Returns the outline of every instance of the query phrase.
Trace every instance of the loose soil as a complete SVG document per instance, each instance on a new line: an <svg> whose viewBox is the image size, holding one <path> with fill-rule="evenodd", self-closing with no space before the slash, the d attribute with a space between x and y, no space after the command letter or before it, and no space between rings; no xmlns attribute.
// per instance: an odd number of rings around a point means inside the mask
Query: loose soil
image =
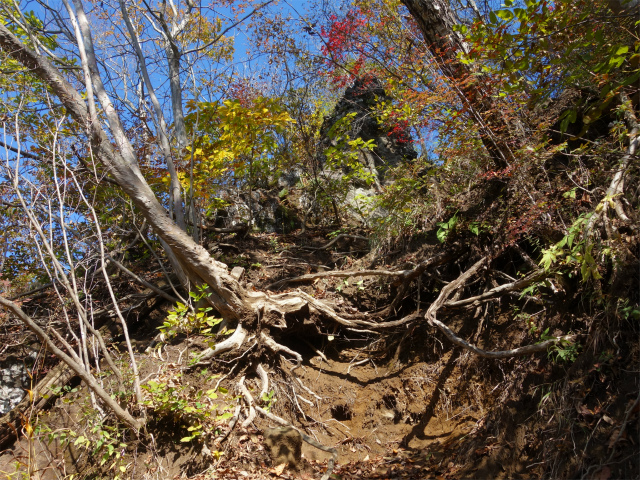
<svg viewBox="0 0 640 480"><path fill-rule="evenodd" d="M305 430L322 444L336 447L340 456L333 477L342 479L583 478L640 478L639 439L638 375L640 364L637 321L615 326L623 335L610 339L603 330L590 344L583 345L574 361L562 361L554 353L502 360L485 360L452 345L436 329L420 324L383 335L358 336L303 320L283 342L304 357L296 372L308 390L294 384L295 397L288 374L295 365L287 360L268 366L274 394L273 412ZM320 478L330 455L304 443L301 470L281 470L271 464L262 442L262 431L273 424L259 416L248 428L237 426L223 444L206 447L223 453L218 458L207 454L199 442L180 442L185 427L159 418L150 418L146 440L137 440L121 433L117 446L123 458L100 465L100 455L59 439L47 444L47 434L23 435L13 448L0 456L0 473L9 478L22 478L13 471L25 472L25 464L38 465L33 479L90 478L164 479L169 478L211 479ZM328 243L327 231L318 230L302 235L253 235L243 239L220 239L213 247L215 256L229 265L245 267L245 286L260 289L280 279L327 269L365 268L373 262L364 245L353 239L340 240L330 249L317 249ZM504 299L478 315L474 322L453 313L443 320L461 336L486 349L496 350L539 341L539 336L526 321L514 321L514 306ZM396 289L377 279L355 279L321 279L312 284L290 286L332 301L341 312L378 309L389 303ZM180 338L159 352L144 353L169 306L133 326L143 380L183 369L191 352L206 347L202 337ZM34 424L60 433L66 428L83 433L94 416L86 390L80 387L57 400ZM572 328L601 328L586 312L566 306L543 327L565 332ZM214 360L211 367L186 374L186 380L202 389L212 388L228 370L232 356ZM424 249L410 254L399 252L382 260L396 269L430 253ZM418 307L413 291L400 307L404 311L426 308L428 298ZM235 395L236 378L232 375L219 383ZM260 389L257 380L249 375L246 383L255 393Z"/></svg>

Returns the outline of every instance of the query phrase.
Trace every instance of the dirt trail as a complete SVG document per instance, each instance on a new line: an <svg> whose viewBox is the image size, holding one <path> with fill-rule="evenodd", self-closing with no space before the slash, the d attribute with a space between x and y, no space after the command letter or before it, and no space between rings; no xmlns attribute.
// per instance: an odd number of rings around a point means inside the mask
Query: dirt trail
<svg viewBox="0 0 640 480"><path fill-rule="evenodd" d="M593 469L585 478L633 478L640 470L636 457L639 413L631 408L637 392L637 375L622 365L637 365L640 358L637 344L627 344L618 352L595 355L588 350L573 364L554 361L545 353L503 360L484 360L451 345L445 337L425 323L383 334L352 338L348 332L318 331L318 325L311 320L295 327L283 342L304 358L296 372L308 390L295 384L295 399L291 395L291 384L281 373L290 371L294 364L265 365L272 377L273 412L302 428L324 445L337 447L339 456L335 479L516 478L572 478L584 473L573 468L578 450L599 444L605 445L599 455L607 457L615 440L618 470ZM150 421L151 445L120 434L125 443L118 461L100 466L99 456L71 443L61 449L59 437L49 446L45 432L34 436L31 453L43 480L78 473L80 478L115 478L115 470L125 466L126 478L141 480L173 478L214 479L320 478L329 455L305 444L301 471L274 470L263 446L261 432L273 424L259 416L248 428L236 427L224 445L208 445L221 451L219 458L208 456L199 442L180 443L185 429L177 424ZM244 285L261 288L281 279L329 268L355 268L371 260L363 258L362 246L352 241L338 242L331 251L309 248L326 243L326 231L299 236L255 235L234 243L220 242L216 256L231 267L244 267ZM201 337L182 338L164 348L161 355L144 353L168 307L132 327L143 377L183 370L190 353L206 346ZM471 324L452 316L445 321L465 338L474 338L479 347L506 348L519 342L535 343L526 322L514 322L510 305L498 304L485 323ZM394 290L374 283L358 284L357 280L325 279L294 287L328 300L347 313L354 304L361 310L373 310L389 303ZM89 401L84 388L63 397L37 423L55 432L64 428L86 433ZM30 443L23 437L12 450L0 456L0 473L11 479L17 465L21 472L29 462ZM210 369L186 374L184 379L201 390L211 389L228 370L225 358L215 360ZM257 379L248 372L247 385L254 393L260 389ZM237 379L227 378L220 383L234 395ZM397 267L408 259L400 255L385 260ZM568 312L566 317L575 324L590 320Z"/></svg>

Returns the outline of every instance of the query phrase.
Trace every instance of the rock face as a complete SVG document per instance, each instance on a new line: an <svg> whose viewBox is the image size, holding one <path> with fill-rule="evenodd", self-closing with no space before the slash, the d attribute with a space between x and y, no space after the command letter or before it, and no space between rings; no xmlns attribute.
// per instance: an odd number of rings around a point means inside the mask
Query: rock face
<svg viewBox="0 0 640 480"><path fill-rule="evenodd" d="M265 430L264 435L264 443L269 449L271 458L274 466L280 465L285 463L297 470L301 457L302 437L298 431L291 427L278 427Z"/></svg>
<svg viewBox="0 0 640 480"><path fill-rule="evenodd" d="M382 186L391 181L386 173L388 169L417 157L409 131L403 121L381 123L375 113L380 105L391 102L377 78L369 76L357 80L348 88L330 116L326 118L321 129L320 155L316 158L321 192L339 207L344 207L355 218L366 223L371 218L386 216L386 212L372 207L372 197L381 190ZM303 219L313 209L316 219L326 218L326 210L317 209L317 194L296 190L303 171L294 168L274 180L272 189L255 188L252 192L228 190L221 191L219 196L230 205L219 210L214 218L208 219L217 227L234 227L238 225L251 223L250 228L256 228L267 233L288 233L302 227ZM349 173L349 167L328 168L326 153L331 147L347 150L357 156L357 160L373 180L373 185L352 175L345 183L343 177ZM355 152L346 142L357 139L367 142L371 141L376 145L372 150L361 148Z"/></svg>
<svg viewBox="0 0 640 480"><path fill-rule="evenodd" d="M321 129L321 134L323 138L321 151L335 144L335 129L340 121L351 115L351 119L344 122L350 129L346 132L350 140L360 138L366 142L372 140L376 147L371 151L360 151L359 160L375 176L377 185L385 183L385 171L389 168L417 157L409 131L405 124L400 121L394 125L381 123L375 113L376 105L390 102L390 98L386 94L380 83L375 77L368 76L356 80L353 85L347 88L343 96L336 106L331 116L326 118Z"/></svg>
<svg viewBox="0 0 640 480"><path fill-rule="evenodd" d="M6 360L0 361L0 417L10 411L23 399L26 394L25 388L28 388L30 384L26 368L24 362L16 357L10 356ZM27 360L33 360L30 356Z"/></svg>
<svg viewBox="0 0 640 480"><path fill-rule="evenodd" d="M300 227L302 223L295 210L286 201L287 194L286 189L276 190L254 189L250 197L248 192L223 191L220 197L231 205L219 210L214 220L214 227L232 227L242 224L248 224L251 217L252 226L266 233L288 233Z"/></svg>

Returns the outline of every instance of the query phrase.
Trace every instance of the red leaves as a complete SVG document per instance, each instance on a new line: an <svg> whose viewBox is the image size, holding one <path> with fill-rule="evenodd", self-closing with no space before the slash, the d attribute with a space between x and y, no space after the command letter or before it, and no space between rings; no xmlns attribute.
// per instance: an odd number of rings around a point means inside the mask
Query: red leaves
<svg viewBox="0 0 640 480"><path fill-rule="evenodd" d="M410 143L412 139L408 138L409 122L406 120L401 119L396 121L397 123L393 125L387 136L396 140L397 143L401 144Z"/></svg>
<svg viewBox="0 0 640 480"><path fill-rule="evenodd" d="M336 15L331 15L329 18L330 23L328 27L322 26L320 34L324 41L324 44L321 49L323 55L328 56L327 63L333 70L330 72L334 85L341 87L350 82L353 78L358 76L364 66L365 61L357 34L358 30L365 25L365 20L360 9L352 9L347 12L343 20L339 20ZM346 72L344 72L344 66L348 62L347 54L354 51L358 52L358 56ZM340 73L335 71L336 63L341 68Z"/></svg>
<svg viewBox="0 0 640 480"><path fill-rule="evenodd" d="M353 44L356 31L366 23L359 9L352 9L347 12L344 20L340 21L336 15L331 15L329 28L321 27L321 36L325 39L325 43L321 50L324 55L331 56L338 60L343 60L343 55Z"/></svg>

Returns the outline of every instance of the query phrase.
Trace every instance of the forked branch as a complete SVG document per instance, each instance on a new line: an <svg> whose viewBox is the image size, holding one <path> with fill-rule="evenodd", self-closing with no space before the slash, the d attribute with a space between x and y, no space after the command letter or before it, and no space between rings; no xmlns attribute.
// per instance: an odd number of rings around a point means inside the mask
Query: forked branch
<svg viewBox="0 0 640 480"><path fill-rule="evenodd" d="M131 428L134 432L138 432L143 425L141 421L133 417L128 411L124 409L108 394L91 374L77 362L58 347L44 330L16 304L0 296L0 304L9 310L25 324L47 347L47 349L67 364L104 403L108 407L113 411L117 418Z"/></svg>

